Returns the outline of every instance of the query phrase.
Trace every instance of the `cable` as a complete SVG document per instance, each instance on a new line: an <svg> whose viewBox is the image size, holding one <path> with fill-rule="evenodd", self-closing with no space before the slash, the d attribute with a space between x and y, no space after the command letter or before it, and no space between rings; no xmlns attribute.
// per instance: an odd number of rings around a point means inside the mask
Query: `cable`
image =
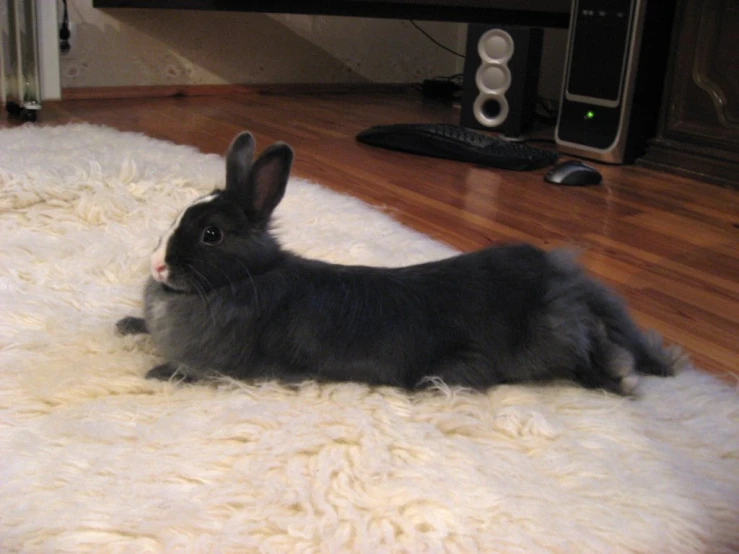
<svg viewBox="0 0 739 554"><path fill-rule="evenodd" d="M537 108L542 108L540 109L545 113L543 114L536 114L544 119L556 120L558 116L559 108L558 102L540 97L537 97Z"/></svg>
<svg viewBox="0 0 739 554"><path fill-rule="evenodd" d="M446 76L436 76L432 78L432 80L447 81L453 82L457 81L461 81L463 77L463 73L457 73L459 74L455 74Z"/></svg>
<svg viewBox="0 0 739 554"><path fill-rule="evenodd" d="M439 42L423 29L413 20L408 20L412 25L436 45L456 56L463 58L466 56L455 51Z"/></svg>
<svg viewBox="0 0 739 554"><path fill-rule="evenodd" d="M69 40L71 37L71 32L69 26L69 22L67 4L67 0L62 0L63 8L63 14L61 26L59 32L60 48L61 54L66 54L70 51L71 47Z"/></svg>
<svg viewBox="0 0 739 554"><path fill-rule="evenodd" d="M539 120L545 123L557 123L559 109L558 102L540 97L537 98L535 113L535 117Z"/></svg>

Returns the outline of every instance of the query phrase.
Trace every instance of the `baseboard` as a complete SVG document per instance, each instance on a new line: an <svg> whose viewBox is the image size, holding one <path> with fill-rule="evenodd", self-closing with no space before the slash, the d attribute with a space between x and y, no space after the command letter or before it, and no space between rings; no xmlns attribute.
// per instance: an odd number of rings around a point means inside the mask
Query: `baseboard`
<svg viewBox="0 0 739 554"><path fill-rule="evenodd" d="M739 189L739 164L736 153L729 153L704 146L694 145L662 138L651 140L644 156L636 160L637 165L683 176L733 189Z"/></svg>
<svg viewBox="0 0 739 554"><path fill-rule="evenodd" d="M317 94L366 93L383 93L407 90L413 84L407 83L298 83L294 84L261 84L185 85L133 86L62 88L62 100L119 99L181 97L214 96L236 94Z"/></svg>

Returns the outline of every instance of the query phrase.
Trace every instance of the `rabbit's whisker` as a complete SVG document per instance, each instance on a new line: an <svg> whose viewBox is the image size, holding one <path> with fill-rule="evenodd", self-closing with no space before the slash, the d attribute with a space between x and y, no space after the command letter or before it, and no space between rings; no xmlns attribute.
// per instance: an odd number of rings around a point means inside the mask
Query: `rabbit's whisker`
<svg viewBox="0 0 739 554"><path fill-rule="evenodd" d="M217 322L216 315L206 296L206 292L202 285L193 280L193 285L198 296L201 300L215 326L217 326ZM213 287L210 281L190 263L187 267L205 281L212 289Z"/></svg>
<svg viewBox="0 0 739 554"><path fill-rule="evenodd" d="M241 260L237 260L238 262L243 268L246 272L247 276L248 276L253 288L254 292L255 305L255 309L258 314L259 310L259 300L257 288L254 280L251 273L245 264Z"/></svg>

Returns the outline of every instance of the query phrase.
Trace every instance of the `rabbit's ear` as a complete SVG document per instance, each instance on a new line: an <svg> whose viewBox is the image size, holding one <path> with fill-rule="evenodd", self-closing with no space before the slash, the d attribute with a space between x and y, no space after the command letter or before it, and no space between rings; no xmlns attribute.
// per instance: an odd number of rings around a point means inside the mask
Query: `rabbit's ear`
<svg viewBox="0 0 739 554"><path fill-rule="evenodd" d="M241 192L247 183L252 166L255 147L255 140L252 134L248 132L243 132L234 139L229 148L226 161L226 190L237 192Z"/></svg>
<svg viewBox="0 0 739 554"><path fill-rule="evenodd" d="M246 208L262 222L266 224L272 212L283 198L290 173L294 155L289 145L279 142L266 149L255 162L250 174L246 192L247 202Z"/></svg>

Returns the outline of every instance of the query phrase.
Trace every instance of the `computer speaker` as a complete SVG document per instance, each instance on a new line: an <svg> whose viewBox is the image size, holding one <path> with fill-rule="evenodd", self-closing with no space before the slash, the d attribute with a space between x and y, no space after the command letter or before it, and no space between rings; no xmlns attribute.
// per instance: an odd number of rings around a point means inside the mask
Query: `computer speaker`
<svg viewBox="0 0 739 554"><path fill-rule="evenodd" d="M497 131L511 138L520 137L532 124L535 112L543 36L543 30L523 27L504 27L469 23L468 28L464 69L460 124L465 127Z"/></svg>

